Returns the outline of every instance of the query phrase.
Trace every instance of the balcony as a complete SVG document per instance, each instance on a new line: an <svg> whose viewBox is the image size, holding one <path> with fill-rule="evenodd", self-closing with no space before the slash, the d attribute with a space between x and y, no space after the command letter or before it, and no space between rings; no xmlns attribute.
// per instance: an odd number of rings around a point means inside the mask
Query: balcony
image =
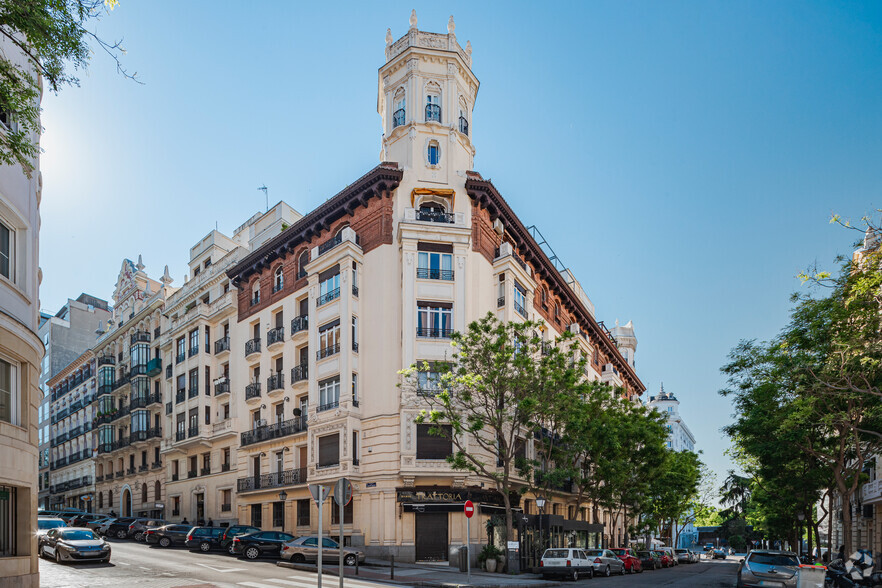
<svg viewBox="0 0 882 588"><path fill-rule="evenodd" d="M173 366L170 365L166 366L165 378L167 379L171 378L173 374L172 367Z"/></svg>
<svg viewBox="0 0 882 588"><path fill-rule="evenodd" d="M150 360L147 364L147 368L146 375L150 377L156 376L160 374L162 370L162 359L157 357Z"/></svg>
<svg viewBox="0 0 882 588"><path fill-rule="evenodd" d="M304 315L293 318L291 322L291 333L292 337L298 333L305 331L308 327L308 315Z"/></svg>
<svg viewBox="0 0 882 588"><path fill-rule="evenodd" d="M153 462L151 465L151 469L161 469L162 467L162 462L160 461L156 461L158 462Z"/></svg>
<svg viewBox="0 0 882 588"><path fill-rule="evenodd" d="M214 351L215 355L225 352L230 352L230 337L224 337L224 338L217 340L214 345Z"/></svg>
<svg viewBox="0 0 882 588"><path fill-rule="evenodd" d="M161 438L162 436L161 428L157 427L141 431L135 431L131 433L129 439L131 444L134 444L148 441L148 440Z"/></svg>
<svg viewBox="0 0 882 588"><path fill-rule="evenodd" d="M139 473L149 471L149 465L147 464L141 464L138 469Z"/></svg>
<svg viewBox="0 0 882 588"><path fill-rule="evenodd" d="M141 342L149 343L151 340L151 334L147 331L137 331L131 335L130 340L131 345Z"/></svg>
<svg viewBox="0 0 882 588"><path fill-rule="evenodd" d="M215 384L214 388L215 392L214 391L215 396L220 396L218 395L226 394L230 392L230 384L229 379L225 379L225 381L219 382Z"/></svg>
<svg viewBox="0 0 882 588"><path fill-rule="evenodd" d="M177 430L175 434L175 441L178 442L182 441L186 439L186 431L184 430Z"/></svg>
<svg viewBox="0 0 882 588"><path fill-rule="evenodd" d="M335 401L321 405L319 405L316 409L317 412L321 412L334 409L339 407L339 401Z"/></svg>
<svg viewBox="0 0 882 588"><path fill-rule="evenodd" d="M188 429L188 437L190 438L195 437L199 435L199 425L191 425Z"/></svg>
<svg viewBox="0 0 882 588"><path fill-rule="evenodd" d="M97 394L98 397L109 394L114 390L112 384L103 384L99 386L98 385Z"/></svg>
<svg viewBox="0 0 882 588"><path fill-rule="evenodd" d="M191 399L196 397L199 395L199 391L198 387L193 386L195 387L191 387L188 391L188 398Z"/></svg>
<svg viewBox="0 0 882 588"><path fill-rule="evenodd" d="M229 463L224 463L222 464L221 465L221 472L227 472L231 471L231 464Z"/></svg>
<svg viewBox="0 0 882 588"><path fill-rule="evenodd" d="M124 472L122 471L118 471L114 474L116 478L120 478L124 477Z"/></svg>
<svg viewBox="0 0 882 588"><path fill-rule="evenodd" d="M469 126L468 122L466 118L460 115L459 120L459 131L464 135L468 136L469 132Z"/></svg>
<svg viewBox="0 0 882 588"><path fill-rule="evenodd" d="M318 255L322 255L327 252L339 245L343 242L342 234L338 233L338 234L322 243L318 247Z"/></svg>
<svg viewBox="0 0 882 588"><path fill-rule="evenodd" d="M186 353L181 352L183 353L178 353L176 356L176 364L182 363L186 358Z"/></svg>
<svg viewBox="0 0 882 588"><path fill-rule="evenodd" d="M131 376L129 373L125 373L119 378L115 381L113 385L113 389L116 390L125 386L130 383Z"/></svg>
<svg viewBox="0 0 882 588"><path fill-rule="evenodd" d="M317 360L321 360L336 354L340 352L340 347L339 343L319 350L316 352Z"/></svg>
<svg viewBox="0 0 882 588"><path fill-rule="evenodd" d="M281 488L289 486L305 484L307 481L307 473L306 468L295 469L241 478L237 480L237 492L244 492L263 489Z"/></svg>
<svg viewBox="0 0 882 588"><path fill-rule="evenodd" d="M259 398L261 395L261 384L257 381L246 386L245 391L245 399L248 400L255 398Z"/></svg>
<svg viewBox="0 0 882 588"><path fill-rule="evenodd" d="M292 368L291 373L291 378L292 384L299 382L308 380L308 364L302 364Z"/></svg>
<svg viewBox="0 0 882 588"><path fill-rule="evenodd" d="M876 479L878 480L873 480L862 485L861 490L861 502L865 504L869 504L882 501L882 479Z"/></svg>
<svg viewBox="0 0 882 588"><path fill-rule="evenodd" d="M188 472L188 479L189 479L197 477L198 474L196 470L191 470L189 471Z"/></svg>
<svg viewBox="0 0 882 588"><path fill-rule="evenodd" d="M304 415L292 419L258 427L241 433L241 446L245 446L300 433L307 431L307 417Z"/></svg>
<svg viewBox="0 0 882 588"><path fill-rule="evenodd" d="M441 123L441 109L440 105L436 104L427 104L425 108L425 121L428 122L432 121L436 122Z"/></svg>
<svg viewBox="0 0 882 588"><path fill-rule="evenodd" d="M152 393L137 397L132 397L129 406L129 410L134 410L147 407L156 404L162 404L162 399L161 394Z"/></svg>
<svg viewBox="0 0 882 588"><path fill-rule="evenodd" d="M252 355L261 351L261 341L258 337L250 340L245 343L245 357Z"/></svg>
<svg viewBox="0 0 882 588"><path fill-rule="evenodd" d="M199 345L189 348L188 353L188 357L192 357L196 356L199 352Z"/></svg>
<svg viewBox="0 0 882 588"><path fill-rule="evenodd" d="M446 339L451 337L453 329L445 328L435 328L418 326L416 332L417 337L428 338L442 338Z"/></svg>
<svg viewBox="0 0 882 588"><path fill-rule="evenodd" d="M417 270L417 278L422 279L427 279L451 281L454 279L454 270L446 270L434 268L425 268L419 267Z"/></svg>
<svg viewBox="0 0 882 588"><path fill-rule="evenodd" d="M397 109L393 114L393 128L404 125L405 123L405 111L402 107L402 109Z"/></svg>
<svg viewBox="0 0 882 588"><path fill-rule="evenodd" d="M280 390L284 389L284 373L276 373L267 378L267 391L268 393L272 392L276 390Z"/></svg>
<svg viewBox="0 0 882 588"><path fill-rule="evenodd" d="M97 358L97 366L100 367L106 365L114 366L116 364L116 360L114 356L110 355L102 355Z"/></svg>
<svg viewBox="0 0 882 588"><path fill-rule="evenodd" d="M419 221L448 224L454 224L456 219L455 213L448 212L441 210L425 208L415 210L415 220Z"/></svg>
<svg viewBox="0 0 882 588"><path fill-rule="evenodd" d="M136 468L132 467L130 467L126 469L126 475L135 475L136 473ZM118 472L119 475L122 472Z"/></svg>
<svg viewBox="0 0 882 588"><path fill-rule="evenodd" d="M130 377L146 375L147 371L147 363L141 363L132 366L130 372Z"/></svg>
<svg viewBox="0 0 882 588"><path fill-rule="evenodd" d="M321 306L336 299L340 297L340 290L341 289L337 288L318 297L316 301L316 306Z"/></svg>
<svg viewBox="0 0 882 588"><path fill-rule="evenodd" d="M268 348L276 344L283 343L284 341L284 327L277 327L272 329L267 332L267 342Z"/></svg>

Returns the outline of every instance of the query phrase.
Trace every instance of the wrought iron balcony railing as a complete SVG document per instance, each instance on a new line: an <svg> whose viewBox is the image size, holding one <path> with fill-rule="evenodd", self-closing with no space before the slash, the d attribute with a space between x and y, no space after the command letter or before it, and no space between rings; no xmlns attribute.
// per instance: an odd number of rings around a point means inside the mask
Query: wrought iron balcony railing
<svg viewBox="0 0 882 588"><path fill-rule="evenodd" d="M273 329L272 329L267 332L267 346L272 345L276 343L280 343L284 341L284 327L278 327Z"/></svg>
<svg viewBox="0 0 882 588"><path fill-rule="evenodd" d="M261 350L261 342L260 338L256 338L246 341L245 346L245 355L246 357L254 353L259 353Z"/></svg>
<svg viewBox="0 0 882 588"><path fill-rule="evenodd" d="M288 470L237 479L237 488L238 492L244 492L261 489L267 489L283 487L304 484L307 482L307 472L305 468Z"/></svg>
<svg viewBox="0 0 882 588"><path fill-rule="evenodd" d="M302 364L292 368L291 373L291 378L292 384L298 382L308 379L308 364Z"/></svg>
<svg viewBox="0 0 882 588"><path fill-rule="evenodd" d="M214 349L214 353L218 354L222 352L230 350L230 337L225 337L216 341L215 340Z"/></svg>
<svg viewBox="0 0 882 588"><path fill-rule="evenodd" d="M434 268L417 268L417 278L452 281L454 278L454 270L445 270Z"/></svg>
<svg viewBox="0 0 882 588"><path fill-rule="evenodd" d="M291 332L292 336L297 333L306 330L308 327L308 315L304 315L293 318L291 322Z"/></svg>
<svg viewBox="0 0 882 588"><path fill-rule="evenodd" d="M340 349L339 343L334 345L326 347L317 351L316 353L317 357L317 361L323 359L339 353Z"/></svg>
<svg viewBox="0 0 882 588"><path fill-rule="evenodd" d="M246 400L262 396L261 395L261 384L257 381L246 386L245 391L245 398Z"/></svg>
<svg viewBox="0 0 882 588"><path fill-rule="evenodd" d="M419 209L415 211L415 220L439 223L452 224L455 222L455 214L440 210L430 209Z"/></svg>
<svg viewBox="0 0 882 588"><path fill-rule="evenodd" d="M441 123L441 109L440 105L434 104L427 104L425 108L425 122L433 121Z"/></svg>
<svg viewBox="0 0 882 588"><path fill-rule="evenodd" d="M404 125L405 123L405 109L397 109L393 114L393 128Z"/></svg>

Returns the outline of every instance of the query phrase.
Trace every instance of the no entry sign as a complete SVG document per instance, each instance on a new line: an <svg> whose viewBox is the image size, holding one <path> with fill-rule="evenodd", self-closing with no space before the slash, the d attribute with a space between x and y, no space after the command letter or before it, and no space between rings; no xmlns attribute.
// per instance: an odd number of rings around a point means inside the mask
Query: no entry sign
<svg viewBox="0 0 882 588"><path fill-rule="evenodd" d="M465 515L467 518L471 518L473 516L474 512L474 505L471 500L467 500L464 505L464 511Z"/></svg>

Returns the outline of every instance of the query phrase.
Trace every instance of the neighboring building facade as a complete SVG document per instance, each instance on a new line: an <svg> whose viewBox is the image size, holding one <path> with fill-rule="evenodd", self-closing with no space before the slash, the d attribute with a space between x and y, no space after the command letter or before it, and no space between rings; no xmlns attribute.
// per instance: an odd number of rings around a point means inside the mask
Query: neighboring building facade
<svg viewBox="0 0 882 588"><path fill-rule="evenodd" d="M167 269L159 281L148 278L140 258L137 264L127 259L123 261L113 297L113 316L108 322L107 331L100 337L93 350L96 359L97 389L94 403L97 449L95 472L97 500L95 512L114 512L119 515L161 517L166 514L163 500L166 480L161 454L163 403L160 387L162 372L159 344L161 333L161 314L167 299L175 290Z"/></svg>
<svg viewBox="0 0 882 588"><path fill-rule="evenodd" d="M38 266L40 217L39 208L42 186L39 159L35 158L25 171L18 165L0 165L0 465L0 578L13 587L36 587L40 584L35 538L38 494L38 412L42 394L39 385L43 346L38 334L40 270ZM0 41L0 51L7 62L38 75L13 40L3 37ZM0 111L0 133L8 133L16 124L14 114ZM36 145L40 138L34 133L30 138Z"/></svg>
<svg viewBox="0 0 882 588"><path fill-rule="evenodd" d="M46 382L52 404L50 414L53 432L51 438L50 509L70 509L92 512L95 493L95 463L93 457L94 442L93 425L95 418L96 378L96 367L93 353L91 348Z"/></svg>
<svg viewBox="0 0 882 588"><path fill-rule="evenodd" d="M566 330L575 333L588 364L585 376L617 386L623 395L636 400L644 389L632 365L637 338L621 343L631 351L626 360L614 335L595 319L593 306L569 271L556 267L489 180L472 170L475 150L471 141L472 113L479 84L471 69L471 47L457 44L452 18L446 35L418 31L414 13L409 31L396 41L387 33L386 64L380 68L378 106L384 129L382 163L246 257L227 273L238 290L237 321L231 325L230 382L243 432L237 458L238 521L304 535L317 529L317 510L306 483L334 484L341 476L351 478L357 491L342 520L347 544L364 545L370 555L393 555L402 560L446 560L449 549L466 541L462 502L469 497L479 506L469 542L477 545L486 537L484 522L501 511L501 497L486 489L488 481L467 472L452 470L445 460L452 448L414 420L429 403L418 393L399 388L398 370L417 362L450 358L450 334L490 311L502 320L543 319L543 337L550 341ZM530 565L540 521L552 545L623 544L626 522L611 529L612 517L593 508L577 509L568 493L555 491L539 516L532 494L517 507L526 514L517 517L523 565ZM325 506L324 522L337 528L338 510Z"/></svg>
<svg viewBox="0 0 882 588"><path fill-rule="evenodd" d="M189 279L167 302L163 312L162 356L165 360L166 420L162 453L165 457L167 480L167 516L174 520L188 519L193 522L213 520L215 524L237 522L236 502L237 450L239 446L241 428L236 397L241 391L232 389L230 383L231 331L236 322L237 298L225 272L236 264L249 250L252 244L259 244L302 217L283 202L267 212L256 215L237 229L232 239L214 230L190 249Z"/></svg>
<svg viewBox="0 0 882 588"><path fill-rule="evenodd" d="M75 300L70 299L54 316L42 312L39 334L45 348L45 354L41 363L40 386L44 396L39 409L40 431L39 435L40 449L39 508L49 508L49 488L51 443L54 429L50 413L53 401L48 389L47 382L77 359L86 350L91 349L111 314L107 302L96 297L83 293Z"/></svg>

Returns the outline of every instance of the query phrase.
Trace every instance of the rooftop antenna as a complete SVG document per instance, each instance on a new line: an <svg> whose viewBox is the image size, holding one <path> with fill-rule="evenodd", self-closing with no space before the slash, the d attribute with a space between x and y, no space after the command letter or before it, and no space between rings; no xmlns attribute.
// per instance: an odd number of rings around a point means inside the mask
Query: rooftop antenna
<svg viewBox="0 0 882 588"><path fill-rule="evenodd" d="M263 191L265 195L266 201L266 211L268 211L268 189L265 185L265 184L258 188L259 191Z"/></svg>

